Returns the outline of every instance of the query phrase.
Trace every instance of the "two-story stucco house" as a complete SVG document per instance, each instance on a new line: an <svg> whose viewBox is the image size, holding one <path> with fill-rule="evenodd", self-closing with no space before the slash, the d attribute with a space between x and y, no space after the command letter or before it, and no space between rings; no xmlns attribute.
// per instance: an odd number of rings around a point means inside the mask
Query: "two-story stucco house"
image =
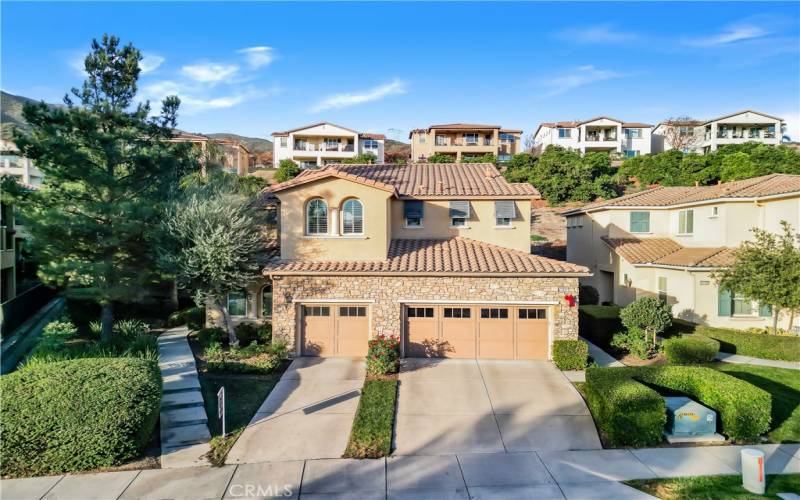
<svg viewBox="0 0 800 500"><path fill-rule="evenodd" d="M376 157L375 163L383 163L385 136L381 134L364 133L327 122L321 122L289 130L272 133L273 141L273 166L277 168L281 160L290 159L294 161L304 168L316 168L330 163L335 164L347 159L351 159L361 154L370 154Z"/></svg>
<svg viewBox="0 0 800 500"><path fill-rule="evenodd" d="M279 199L280 227L280 254L265 264L263 282L255 283L236 299L245 301L239 310L246 314L247 304L263 304L271 298L273 336L286 339L296 355L329 356L364 356L369 338L380 333L401 337L403 356L523 359L549 359L552 339L577 339L577 310L569 300L577 295L579 277L589 276L585 267L530 254L531 201L540 197L532 185L508 183L492 164L414 164L406 166L382 165L339 165L305 171L292 180L273 186L264 194ZM259 290L272 295L258 299Z"/></svg>
<svg viewBox="0 0 800 500"><path fill-rule="evenodd" d="M442 154L451 156L454 162L459 162L469 157L478 157L488 154L494 154L500 164L509 161L512 156L522 151L521 130L507 129L497 125L458 123L431 125L424 129L416 129L411 131L409 135L411 146L411 160L417 162L426 162L431 155Z"/></svg>
<svg viewBox="0 0 800 500"><path fill-rule="evenodd" d="M679 142L684 153L694 152L702 154L715 151L721 146L731 144L741 144L747 142L757 142L765 144L776 145L781 143L785 122L782 118L751 110L745 110L705 121L665 122L659 123L653 131L653 152L658 153L666 150L679 148L672 141Z"/></svg>
<svg viewBox="0 0 800 500"><path fill-rule="evenodd" d="M747 297L719 288L712 277L713 271L731 264L733 249L752 237L752 227L781 234L781 221L787 221L797 230L800 226L800 175L772 174L767 176L703 187L656 187L610 200L597 202L564 212L567 223L567 261L588 267L593 275L582 278L582 283L597 288L601 300L625 306L640 296L657 295L671 303L674 316L693 322L723 327L744 328L768 326L771 311ZM779 324L788 326L788 318L782 317Z"/></svg>
<svg viewBox="0 0 800 500"><path fill-rule="evenodd" d="M652 125L644 123L626 122L604 116L584 121L566 121L541 123L534 134L534 153L539 154L545 150L547 146L555 145L574 150L579 151L583 154L587 152L603 152L614 153L624 157L632 157L651 153L651 139Z"/></svg>

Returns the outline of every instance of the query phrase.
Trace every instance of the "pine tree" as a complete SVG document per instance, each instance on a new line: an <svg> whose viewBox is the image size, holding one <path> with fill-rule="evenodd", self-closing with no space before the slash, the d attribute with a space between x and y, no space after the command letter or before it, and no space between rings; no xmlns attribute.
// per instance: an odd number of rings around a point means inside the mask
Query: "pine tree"
<svg viewBox="0 0 800 500"><path fill-rule="evenodd" d="M100 43L95 39L84 63L87 77L81 89L74 88L64 99L65 107L50 107L42 103L24 106L23 114L31 129L30 133L15 132L15 140L23 155L33 160L44 174L44 185L29 200L28 217L41 280L64 287L68 295L94 299L101 305L102 339L110 340L114 315L114 303L135 301L144 297L143 286L156 280L155 251L150 241L163 207L181 176L198 165L189 145L168 142L175 126L179 101L175 96L164 99L160 116L150 117L150 103L134 103L142 54L131 45L121 46L118 37L104 35Z"/></svg>

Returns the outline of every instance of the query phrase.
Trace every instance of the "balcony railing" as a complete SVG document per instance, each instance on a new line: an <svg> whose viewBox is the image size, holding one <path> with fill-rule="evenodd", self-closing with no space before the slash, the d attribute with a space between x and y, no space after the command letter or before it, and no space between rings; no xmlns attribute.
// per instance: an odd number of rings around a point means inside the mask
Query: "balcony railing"
<svg viewBox="0 0 800 500"><path fill-rule="evenodd" d="M437 142L434 146L441 147L456 146L460 147L465 146L469 147L484 146L491 146L495 145L493 141L452 141L448 143L444 142L445 143Z"/></svg>
<svg viewBox="0 0 800 500"><path fill-rule="evenodd" d="M587 135L586 140L588 142L606 142L617 141L617 137L615 136L607 136L591 135Z"/></svg>
<svg viewBox="0 0 800 500"><path fill-rule="evenodd" d="M295 144L293 149L296 151L305 151L350 152L354 151L354 144L339 145L321 144L307 143L305 144Z"/></svg>

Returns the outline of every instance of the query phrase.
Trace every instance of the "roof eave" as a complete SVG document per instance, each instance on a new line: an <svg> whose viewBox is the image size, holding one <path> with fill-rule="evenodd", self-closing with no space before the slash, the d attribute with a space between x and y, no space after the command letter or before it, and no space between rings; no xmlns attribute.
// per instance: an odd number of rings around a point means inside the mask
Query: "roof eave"
<svg viewBox="0 0 800 500"><path fill-rule="evenodd" d="M419 277L492 277L496 278L537 277L547 278L558 277L589 277L594 275L590 272L516 272L510 273L490 272L486 273L474 272L422 272L418 271L414 272L371 271L299 271L271 270L266 268L261 272L265 276L384 276L389 277L393 276L400 277L406 276Z"/></svg>

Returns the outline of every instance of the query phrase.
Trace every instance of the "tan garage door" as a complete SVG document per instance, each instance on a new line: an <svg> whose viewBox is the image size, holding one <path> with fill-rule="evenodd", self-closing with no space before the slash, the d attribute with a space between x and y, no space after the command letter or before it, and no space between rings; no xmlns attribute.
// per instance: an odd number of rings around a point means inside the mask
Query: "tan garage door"
<svg viewBox="0 0 800 500"><path fill-rule="evenodd" d="M329 357L333 356L354 357L362 357L366 355L367 347L369 323L367 307L363 305L343 304L308 305L301 306L301 315L303 342L303 355Z"/></svg>
<svg viewBox="0 0 800 500"><path fill-rule="evenodd" d="M546 307L491 305L410 305L405 308L406 357L482 358L487 359L547 359L549 343L547 311Z"/></svg>

